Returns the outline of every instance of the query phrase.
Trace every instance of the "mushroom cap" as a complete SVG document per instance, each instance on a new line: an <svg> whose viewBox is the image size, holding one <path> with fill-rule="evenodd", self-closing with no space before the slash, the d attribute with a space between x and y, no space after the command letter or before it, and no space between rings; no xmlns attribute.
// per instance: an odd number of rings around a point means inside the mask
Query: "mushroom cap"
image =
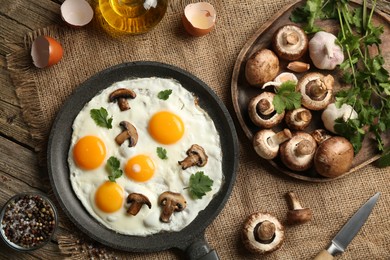
<svg viewBox="0 0 390 260"><path fill-rule="evenodd" d="M242 231L242 241L245 247L250 251L254 253L263 254L269 253L274 251L278 249L282 245L284 241L285 235L284 227L276 217L268 213L257 212L249 215L244 224ZM261 241L257 236L257 230L260 224L265 221L271 221L275 226L275 234L273 239L271 242L263 243Z"/></svg>
<svg viewBox="0 0 390 260"><path fill-rule="evenodd" d="M134 202L146 204L150 209L151 207L151 203L148 198L144 195L139 193L130 193L127 198L127 203L132 203Z"/></svg>
<svg viewBox="0 0 390 260"><path fill-rule="evenodd" d="M304 129L310 124L312 117L311 111L303 107L301 107L296 109L287 111L286 115L285 116L285 121L287 125L290 129L297 130L302 130Z"/></svg>
<svg viewBox="0 0 390 260"><path fill-rule="evenodd" d="M323 141L318 147L314 157L314 165L317 172L321 175L326 177L333 178L337 177L347 172L351 168L354 156L354 150L352 145L346 138L339 136L334 136Z"/></svg>
<svg viewBox="0 0 390 260"><path fill-rule="evenodd" d="M334 78L330 75L324 76L323 74L316 72L312 72L304 75L298 82L297 87L302 96L301 101L302 101L302 105L311 110L321 110L325 108L330 102L332 98L333 90ZM323 97L317 100L312 99L308 91L308 84L315 81L320 80L324 84L325 84L327 89Z"/></svg>
<svg viewBox="0 0 390 260"><path fill-rule="evenodd" d="M274 111L268 115L263 115L259 114L258 107L259 102L264 99L269 101L273 110L273 105L272 105L275 94L270 92L264 92L252 98L249 103L248 108L249 117L254 124L262 128L271 128L278 124L283 120L285 114L285 110L280 114L279 114L275 111Z"/></svg>
<svg viewBox="0 0 390 260"><path fill-rule="evenodd" d="M312 166L313 162L314 155L317 147L317 144L314 138L308 133L299 131L295 133L291 139L286 142L282 143L280 147L280 157L285 166L292 170L297 171L303 171L308 169Z"/></svg>
<svg viewBox="0 0 390 260"><path fill-rule="evenodd" d="M259 87L263 84L274 79L277 75L280 69L279 64L279 60L275 53L268 49L261 49L256 52L250 57L246 63L245 72L245 76L249 84L255 86Z"/></svg>
<svg viewBox="0 0 390 260"><path fill-rule="evenodd" d="M112 102L113 102L120 98L134 98L136 97L136 93L133 90L125 88L120 88L112 92L109 96L109 101Z"/></svg>
<svg viewBox="0 0 390 260"><path fill-rule="evenodd" d="M286 25L282 26L275 32L273 36L272 43L273 48L276 53L280 58L292 61L297 60L303 56L306 52L308 48L308 39L306 34L303 29L298 26L291 24Z"/></svg>

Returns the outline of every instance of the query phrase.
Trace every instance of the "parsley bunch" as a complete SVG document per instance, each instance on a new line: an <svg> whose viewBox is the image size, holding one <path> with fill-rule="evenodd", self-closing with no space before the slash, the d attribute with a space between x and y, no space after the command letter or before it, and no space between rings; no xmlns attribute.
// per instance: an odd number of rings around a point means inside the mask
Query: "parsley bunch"
<svg viewBox="0 0 390 260"><path fill-rule="evenodd" d="M382 25L376 26L372 23L372 19L376 4L376 0L371 1L373 6L370 11L367 7L367 0L363 0L362 6L358 8L353 8L350 4L350 0L307 0L305 5L294 10L290 19L294 22L301 22L306 23L304 28L307 33L313 33L322 29L314 24L316 19L326 19L330 18L339 20L340 26L340 31L338 37L338 42L343 49L347 57L344 62L340 65L343 75L343 80L352 87L348 89L336 92L336 106L340 106L345 103L351 105L359 115L357 119L350 119L346 122L339 120L336 121L335 130L341 135L349 139L354 147L356 153L361 149L363 140L366 134L370 132L374 134L378 148L383 154L379 162L379 166L390 166L390 149L389 145L385 146L382 136L390 130L390 84L389 73L384 67L384 59L382 55L380 46L381 42L380 37L384 30Z"/></svg>

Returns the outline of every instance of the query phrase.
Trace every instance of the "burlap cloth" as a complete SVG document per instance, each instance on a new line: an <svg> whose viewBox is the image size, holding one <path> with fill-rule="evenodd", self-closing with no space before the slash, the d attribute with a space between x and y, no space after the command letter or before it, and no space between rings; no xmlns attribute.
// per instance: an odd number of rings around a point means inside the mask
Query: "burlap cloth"
<svg viewBox="0 0 390 260"><path fill-rule="evenodd" d="M266 21L282 7L293 1L277 0L249 1L223 0L208 1L217 9L217 23L215 28L209 35L198 38L189 36L184 30L181 23L181 16L185 5L192 1L170 1L166 15L160 24L152 31L143 35L114 38L106 34L94 22L80 29L73 29L62 24L30 33L26 38L26 47L24 51L11 54L6 58L23 111L24 117L29 126L39 154L44 155L48 134L56 113L74 88L94 74L111 66L125 62L143 60L159 61L177 66L194 74L211 87L227 106L232 116L236 120L231 98L230 81L235 60L240 50L249 37ZM286 238L282 248L262 259L309 259L326 246L341 227L368 198L378 191L383 192L368 221L340 259L390 259L390 195L389 190L390 168L380 169L370 165L344 178L326 183L314 183L301 181L282 175L256 156L240 127L236 124L240 146L239 164L236 182L231 196L222 212L206 230L206 238L209 243L219 254L222 259L256 259L260 257L250 254L243 246L240 237L243 222L249 214L259 211L271 212L284 223L288 207L284 194L291 190L296 192L304 205L313 209L314 217L310 223L296 226L286 226ZM62 217L64 228L71 230L72 235L57 235L59 246L64 255L75 257L111 257L139 259L178 259L184 256L176 250L145 254L118 252L89 241L68 221ZM48 69L37 69L32 66L29 50L32 39L39 34L52 35L62 43L64 50L64 56L60 63Z"/></svg>

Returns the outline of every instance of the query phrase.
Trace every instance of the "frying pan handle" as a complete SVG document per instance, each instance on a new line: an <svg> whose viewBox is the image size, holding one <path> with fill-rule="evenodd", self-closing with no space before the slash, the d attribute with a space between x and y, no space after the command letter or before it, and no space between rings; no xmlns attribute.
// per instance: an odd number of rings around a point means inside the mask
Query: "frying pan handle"
<svg viewBox="0 0 390 260"><path fill-rule="evenodd" d="M203 234L199 237L188 246L185 251L188 260L219 260L219 257L216 251L210 248L206 240L205 239L204 234Z"/></svg>

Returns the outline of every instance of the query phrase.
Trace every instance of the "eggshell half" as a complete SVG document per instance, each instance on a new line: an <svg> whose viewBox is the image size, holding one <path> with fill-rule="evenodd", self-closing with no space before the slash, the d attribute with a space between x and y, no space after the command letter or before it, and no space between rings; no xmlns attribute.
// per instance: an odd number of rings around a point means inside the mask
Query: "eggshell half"
<svg viewBox="0 0 390 260"><path fill-rule="evenodd" d="M216 12L213 6L206 2L199 2L197 3L189 4L185 7L183 17L182 15L182 20L184 27L188 33L194 36L202 36L207 34L214 28L216 19Z"/></svg>
<svg viewBox="0 0 390 260"><path fill-rule="evenodd" d="M85 25L89 23L92 19L94 14L93 10L91 6L87 1L83 0L65 0L61 6L61 16L64 21L68 24L74 27L80 27Z"/></svg>
<svg viewBox="0 0 390 260"><path fill-rule="evenodd" d="M39 68L43 68L51 66L58 63L62 59L63 53L63 49L60 43L53 38L46 36L38 36L34 41L32 45L31 52L32 59L35 66Z"/></svg>

